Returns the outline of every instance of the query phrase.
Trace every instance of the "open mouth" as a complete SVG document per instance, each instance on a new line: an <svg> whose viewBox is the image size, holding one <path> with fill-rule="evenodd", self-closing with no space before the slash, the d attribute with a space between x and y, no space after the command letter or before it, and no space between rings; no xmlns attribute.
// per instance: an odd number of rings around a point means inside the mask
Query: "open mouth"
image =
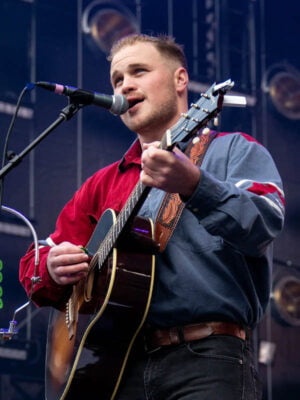
<svg viewBox="0 0 300 400"><path fill-rule="evenodd" d="M128 99L129 105L129 109L133 108L135 105L144 101L144 99Z"/></svg>

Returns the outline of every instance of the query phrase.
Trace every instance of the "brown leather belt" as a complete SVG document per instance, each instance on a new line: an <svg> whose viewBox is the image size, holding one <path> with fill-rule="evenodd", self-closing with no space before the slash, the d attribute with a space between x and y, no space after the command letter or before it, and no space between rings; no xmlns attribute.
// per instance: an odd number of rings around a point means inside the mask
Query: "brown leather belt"
<svg viewBox="0 0 300 400"><path fill-rule="evenodd" d="M181 327L177 327L158 329L152 331L150 330L146 333L145 338L146 349L149 351L153 351L163 346L175 345L186 342L202 339L212 335L228 335L237 337L243 340L246 340L246 331L238 324L230 322L204 322L206 323L201 323L186 325Z"/></svg>

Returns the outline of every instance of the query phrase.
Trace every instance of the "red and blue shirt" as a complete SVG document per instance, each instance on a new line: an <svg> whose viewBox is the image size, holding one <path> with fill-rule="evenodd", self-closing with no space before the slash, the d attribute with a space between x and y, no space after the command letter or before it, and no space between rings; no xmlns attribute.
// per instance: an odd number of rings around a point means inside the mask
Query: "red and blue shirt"
<svg viewBox="0 0 300 400"><path fill-rule="evenodd" d="M208 149L201 166L201 179L193 195L186 203L178 224L164 252L156 255L156 273L154 291L148 318L150 324L158 326L171 326L202 321L227 320L253 326L258 323L268 303L271 287L272 241L282 229L284 218L284 197L281 179L272 158L267 150L250 136L240 133L222 133L217 135ZM84 246L88 241L100 216L108 207L120 212L138 180L141 166L141 148L137 140L121 160L98 171L85 182L63 209L57 220L55 231L47 239L46 246L40 249L40 263L37 271L42 280L34 287L33 300L40 306L46 305L59 306L67 294L68 288L58 286L49 276L46 265L49 246L67 241ZM165 192L152 188L139 213L139 215L155 219ZM21 260L20 280L29 293L34 269L34 251L30 250Z"/></svg>

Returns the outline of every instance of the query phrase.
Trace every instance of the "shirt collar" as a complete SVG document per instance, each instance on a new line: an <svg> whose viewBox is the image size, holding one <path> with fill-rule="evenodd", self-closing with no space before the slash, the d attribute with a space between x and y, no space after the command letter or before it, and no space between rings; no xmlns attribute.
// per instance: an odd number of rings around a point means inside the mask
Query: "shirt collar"
<svg viewBox="0 0 300 400"><path fill-rule="evenodd" d="M136 164L141 165L141 157L142 151L140 143L138 139L136 139L124 155L120 162L119 163L119 169L122 173L123 172L133 164Z"/></svg>

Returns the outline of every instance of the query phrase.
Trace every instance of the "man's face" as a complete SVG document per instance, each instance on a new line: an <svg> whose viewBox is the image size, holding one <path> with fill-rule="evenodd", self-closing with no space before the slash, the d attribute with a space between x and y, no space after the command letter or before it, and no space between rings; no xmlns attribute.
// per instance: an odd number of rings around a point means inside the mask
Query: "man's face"
<svg viewBox="0 0 300 400"><path fill-rule="evenodd" d="M152 44L148 43L138 43L123 47L116 53L112 60L111 67L111 81L115 94L122 94L129 100L131 107L121 118L127 127L147 139L156 140L160 140L165 130L171 126L176 122L180 115L179 111L175 80L175 72L179 65L176 65L175 61L170 61L160 54Z"/></svg>

